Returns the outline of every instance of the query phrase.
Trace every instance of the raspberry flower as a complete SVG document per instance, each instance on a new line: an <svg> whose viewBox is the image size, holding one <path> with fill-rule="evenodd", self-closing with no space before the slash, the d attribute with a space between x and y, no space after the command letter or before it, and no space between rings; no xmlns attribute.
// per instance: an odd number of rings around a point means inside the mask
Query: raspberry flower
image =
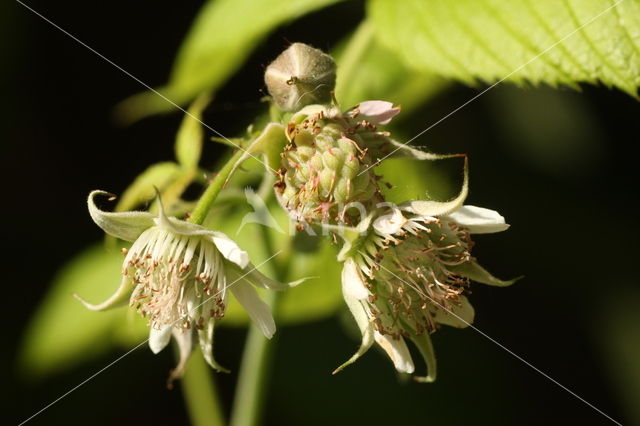
<svg viewBox="0 0 640 426"><path fill-rule="evenodd" d="M124 249L125 257L122 268L123 277L120 286L112 296L101 304L93 305L77 296L88 309L103 310L129 302L138 312L148 319L150 328L149 347L156 354L166 346L173 335L180 349L180 362L169 379L180 377L192 350L192 339L196 336L206 360L215 370L226 371L213 358L213 334L215 321L223 317L230 291L245 309L252 320L267 338L271 338L275 331L275 325L268 306L259 297L253 286L282 290L287 287L264 276L251 265L247 253L223 233L206 229L202 226L166 216L160 201L158 216L147 212L106 212L99 209L94 202L95 197L100 195L112 197L109 193L102 191L92 191L88 198L89 211L92 218L107 234L133 243L130 249Z"/></svg>
<svg viewBox="0 0 640 426"><path fill-rule="evenodd" d="M509 228L502 216L491 210L473 206L456 207L452 212L435 216L428 213L462 201L460 195L453 203L438 203L431 201L405 203L397 207L385 208L382 214L371 215L346 237L346 243L338 259L344 261L342 276L343 296L363 335L360 349L346 362L338 368L336 372L355 361L371 347L374 342L379 344L389 356L398 372L413 373L415 368L405 341L406 337L415 343L424 358L428 368L428 374L415 380L431 383L436 378L436 363L430 336L442 324L460 328L469 326L474 321L474 310L466 296L469 290L469 279L490 285L507 286L516 281L503 281L494 277L477 263L471 254L472 242L470 234L498 232Z"/></svg>

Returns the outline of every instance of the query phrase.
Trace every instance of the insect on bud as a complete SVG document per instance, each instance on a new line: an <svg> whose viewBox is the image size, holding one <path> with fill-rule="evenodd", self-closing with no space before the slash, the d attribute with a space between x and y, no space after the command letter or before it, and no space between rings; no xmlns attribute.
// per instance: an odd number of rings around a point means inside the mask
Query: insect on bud
<svg viewBox="0 0 640 426"><path fill-rule="evenodd" d="M265 72L265 83L270 94L279 108L285 111L296 111L307 105L314 104L325 104L330 103L335 85L336 75L336 65L332 57L318 49L302 43L294 43L276 58L267 68Z"/></svg>

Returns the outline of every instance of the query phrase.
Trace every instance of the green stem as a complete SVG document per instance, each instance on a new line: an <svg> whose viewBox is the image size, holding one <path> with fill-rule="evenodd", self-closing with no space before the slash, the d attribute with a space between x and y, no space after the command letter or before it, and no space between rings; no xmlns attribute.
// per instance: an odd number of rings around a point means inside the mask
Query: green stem
<svg viewBox="0 0 640 426"><path fill-rule="evenodd" d="M244 153L244 151L239 150L231 157L211 182L199 200L190 216L189 221L193 223L199 224L203 223L213 203L222 189L223 189L228 179L235 168L238 161Z"/></svg>
<svg viewBox="0 0 640 426"><path fill-rule="evenodd" d="M251 324L247 337L241 363L239 377L232 409L230 426L256 426L260 424L264 407L266 393L275 349L276 337L268 341L257 327ZM262 242L267 255L272 255L275 251L269 229L262 225L261 231ZM269 263L274 279L281 281L285 280L286 271L281 265L280 259L275 258ZM265 295L265 301L270 307L272 312L276 312L281 292L267 291ZM273 192L270 180L266 177L258 192L266 202Z"/></svg>
<svg viewBox="0 0 640 426"><path fill-rule="evenodd" d="M274 343L275 337L269 341L256 326L251 325L247 337L243 354L235 397L231 413L230 426L255 426L260 424L264 407L266 393L275 347ZM271 291L267 293L265 302L273 308L277 303L279 293Z"/></svg>
<svg viewBox="0 0 640 426"><path fill-rule="evenodd" d="M194 351L186 367L184 376L181 381L182 389L187 408L192 426L224 426L224 421L222 407L219 400L215 382L210 369L206 363L200 351Z"/></svg>

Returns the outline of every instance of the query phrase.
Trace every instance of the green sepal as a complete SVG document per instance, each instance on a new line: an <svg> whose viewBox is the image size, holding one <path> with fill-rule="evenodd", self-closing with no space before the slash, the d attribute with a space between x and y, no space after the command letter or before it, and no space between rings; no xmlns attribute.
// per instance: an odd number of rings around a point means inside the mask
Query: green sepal
<svg viewBox="0 0 640 426"><path fill-rule="evenodd" d="M106 212L101 210L95 205L94 198L98 195L108 196L111 199L115 198L114 194L99 190L95 190L90 193L87 201L89 212L94 222L108 234L115 237L123 240L132 242L136 240L143 231L154 225L154 215L148 212L135 211L129 212Z"/></svg>
<svg viewBox="0 0 640 426"><path fill-rule="evenodd" d="M126 304L129 300L132 292L135 286L132 279L126 276L123 276L120 285L114 294L103 302L98 304L93 304L87 301L76 293L72 295L77 299L88 309L95 311L103 311L122 306Z"/></svg>
<svg viewBox="0 0 640 426"><path fill-rule="evenodd" d="M398 207L402 210L421 216L436 216L445 215L456 210L462 206L468 194L469 179L468 166L468 158L464 155L464 175L462 187L458 195L453 199L449 201L443 202L428 200L415 200L400 204Z"/></svg>
<svg viewBox="0 0 640 426"><path fill-rule="evenodd" d="M230 373L230 370L220 365L215 359L213 353L214 325L215 322L213 318L210 318L205 328L198 330L198 338L203 356L208 364L217 371L225 373Z"/></svg>
<svg viewBox="0 0 640 426"><path fill-rule="evenodd" d="M492 286L503 287L510 286L523 277L522 276L509 280L502 280L494 276L480 265L474 260L462 264L450 266L448 267L450 271L467 277L474 281Z"/></svg>
<svg viewBox="0 0 640 426"><path fill-rule="evenodd" d="M344 299L359 328L362 335L361 345L353 356L334 370L331 374L336 374L346 367L352 364L371 348L374 342L374 333L373 328L363 304L363 302L351 296L344 292L344 285L343 288L343 293Z"/></svg>
<svg viewBox="0 0 640 426"><path fill-rule="evenodd" d="M437 376L437 366L434 348L429 333L424 333L417 335L411 336L411 339L419 350L425 362L427 369L427 376L413 376L413 379L421 383L431 383L435 381Z"/></svg>
<svg viewBox="0 0 640 426"><path fill-rule="evenodd" d="M387 158L411 158L419 160L424 160L433 161L453 158L466 157L466 154L437 154L414 148L408 144L411 142L403 143L393 140L388 141L394 148Z"/></svg>

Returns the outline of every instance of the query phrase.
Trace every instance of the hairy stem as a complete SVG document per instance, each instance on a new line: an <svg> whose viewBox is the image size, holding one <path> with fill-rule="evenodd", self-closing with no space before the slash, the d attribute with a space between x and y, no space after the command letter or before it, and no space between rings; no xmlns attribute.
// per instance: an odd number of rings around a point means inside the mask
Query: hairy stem
<svg viewBox="0 0 640 426"><path fill-rule="evenodd" d="M244 153L244 151L239 150L232 156L217 174L199 200L190 216L189 221L193 223L199 224L203 223L210 209L220 192L224 187L226 183L237 163Z"/></svg>

